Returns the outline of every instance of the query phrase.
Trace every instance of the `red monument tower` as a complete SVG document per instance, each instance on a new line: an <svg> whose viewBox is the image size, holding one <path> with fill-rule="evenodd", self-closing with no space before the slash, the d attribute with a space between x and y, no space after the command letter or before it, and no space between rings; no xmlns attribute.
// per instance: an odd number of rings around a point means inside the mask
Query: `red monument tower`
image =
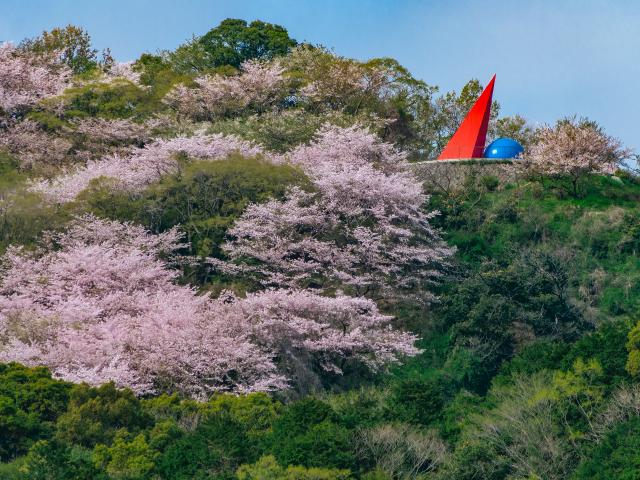
<svg viewBox="0 0 640 480"><path fill-rule="evenodd" d="M486 137L490 113L494 84L496 76L494 75L465 118L438 158L438 160L469 158L482 158L484 153Z"/></svg>

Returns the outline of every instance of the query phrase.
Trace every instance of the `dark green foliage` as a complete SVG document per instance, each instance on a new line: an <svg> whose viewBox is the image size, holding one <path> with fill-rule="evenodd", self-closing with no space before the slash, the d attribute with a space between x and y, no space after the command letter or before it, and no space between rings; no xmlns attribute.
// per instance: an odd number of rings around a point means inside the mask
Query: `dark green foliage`
<svg viewBox="0 0 640 480"><path fill-rule="evenodd" d="M309 467L353 468L355 460L351 445L351 438L349 430L335 422L335 413L330 406L323 402L312 398L306 398L290 405L279 419L274 423L272 436L270 444L271 451L282 465L301 465Z"/></svg>
<svg viewBox="0 0 640 480"><path fill-rule="evenodd" d="M48 438L53 434L55 422L58 416L66 410L69 396L70 384L52 379L50 372L45 367L29 368L13 363L0 365L0 460L6 461L25 453L34 442L40 439Z"/></svg>
<svg viewBox="0 0 640 480"><path fill-rule="evenodd" d="M603 323L595 332L584 336L575 343L564 357L559 367L567 370L578 358L587 359L596 359L602 367L605 377L605 382L610 386L615 386L629 379L625 366L627 359L627 351L619 347L626 342L630 328L625 321Z"/></svg>
<svg viewBox="0 0 640 480"><path fill-rule="evenodd" d="M248 24L245 20L235 19L227 19L201 37L194 37L180 46L175 51L166 53L165 57L173 70L182 74L193 74L216 71L220 73L230 73L229 69L238 69L243 62L253 59L267 60L287 53L298 43L289 37L287 30L280 26L256 20Z"/></svg>
<svg viewBox="0 0 640 480"><path fill-rule="evenodd" d="M34 245L38 237L43 230L54 229L65 223L66 219L66 212L45 202L39 195L26 191L28 177L23 173L19 172L17 161L12 157L0 150L0 253L4 253L5 249L12 244L30 247Z"/></svg>
<svg viewBox="0 0 640 480"><path fill-rule="evenodd" d="M510 471L508 460L502 456L496 449L483 443L470 441L459 444L458 448L453 452L452 457L446 465L438 473L436 477L439 480L446 480L450 479L463 480L474 480L478 479L487 480L505 480Z"/></svg>
<svg viewBox="0 0 640 480"><path fill-rule="evenodd" d="M640 418L636 417L619 425L588 453L571 478L575 480L635 480L640 478Z"/></svg>
<svg viewBox="0 0 640 480"><path fill-rule="evenodd" d="M100 117L108 119L129 118L142 119L165 108L152 90L147 90L127 80L119 79L108 83L91 82L82 86L67 89L62 96L65 105L64 118L85 117Z"/></svg>
<svg viewBox="0 0 640 480"><path fill-rule="evenodd" d="M445 403L444 393L445 389L440 378L421 379L413 378L399 380L393 387L393 392L391 408L394 419L406 422L425 425L429 425L438 418Z"/></svg>
<svg viewBox="0 0 640 480"><path fill-rule="evenodd" d="M525 375L530 375L545 369L552 370L556 368L562 363L566 364L565 360L571 347L567 343L556 341L538 341L527 346L509 361L504 363L501 367L499 373L494 379L494 384L510 381L514 376ZM573 364L573 361L567 365Z"/></svg>
<svg viewBox="0 0 640 480"><path fill-rule="evenodd" d="M211 478L207 475L215 474L217 478L230 478L230 474L242 463L251 463L258 458L259 453L249 439L241 424L225 413L217 413L209 416L199 424L193 432L184 434L181 438L171 444L157 461L157 471L164 478L169 478L177 480L199 478Z"/></svg>
<svg viewBox="0 0 640 480"><path fill-rule="evenodd" d="M99 443L110 444L119 430L124 429L131 433L136 433L152 425L152 418L143 410L140 400L129 390L122 390L116 389L113 383L108 383L96 388L92 388L84 384L75 385L71 391L68 411L59 417L57 424L57 438L66 442L90 448Z"/></svg>
<svg viewBox="0 0 640 480"><path fill-rule="evenodd" d="M226 65L231 65L237 68L246 60L255 59L268 59L285 54L296 45L296 41L290 38L286 29L280 26L256 20L248 24L245 20L235 19L227 19L198 39L205 51L210 68Z"/></svg>
<svg viewBox="0 0 640 480"><path fill-rule="evenodd" d="M33 446L26 457L22 470L24 471L24 479L33 480L108 480L108 476L95 467L92 460L91 451L70 445L56 440L50 441L40 441Z"/></svg>
<svg viewBox="0 0 640 480"><path fill-rule="evenodd" d="M479 269L443 295L442 316L452 327L455 343L472 350L476 357L482 358L481 364L476 366L476 377L480 374L480 383L486 385L487 379L493 376L503 360L511 357L518 346L538 337L561 339L574 339L590 327L582 318L580 311L570 302L568 293L569 283L566 262L552 253L530 251L515 257L501 259L500 263L487 261L480 265Z"/></svg>

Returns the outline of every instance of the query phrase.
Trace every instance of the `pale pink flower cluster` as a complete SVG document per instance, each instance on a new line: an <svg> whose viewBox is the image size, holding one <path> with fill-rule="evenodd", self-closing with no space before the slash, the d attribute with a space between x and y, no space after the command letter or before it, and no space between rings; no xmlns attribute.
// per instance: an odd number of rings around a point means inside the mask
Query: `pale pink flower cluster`
<svg viewBox="0 0 640 480"><path fill-rule="evenodd" d="M560 174L576 177L588 173L612 173L630 153L622 145L620 141L607 135L595 126L587 122L579 122L575 120L565 120L552 127L546 126L539 129L537 133L537 141L525 154L525 163L531 168L541 174L553 175Z"/></svg>
<svg viewBox="0 0 640 480"><path fill-rule="evenodd" d="M41 180L32 184L31 189L42 194L51 201L61 203L71 201L94 180L103 177L109 178L114 188L133 191L139 190L159 179L162 175L176 171L178 164L175 156L181 153L192 158L217 160L226 158L233 153L238 153L244 156L254 156L260 154L261 150L258 146L233 136L225 136L221 134L198 134L191 136L180 136L169 139L159 139L141 148L132 149L128 155L111 155L99 160L91 160L83 167L50 180Z"/></svg>
<svg viewBox="0 0 640 480"><path fill-rule="evenodd" d="M133 70L135 62L133 61L128 62L118 62L111 65L109 69L105 74L108 79L113 79L122 78L127 80L135 84L139 84L140 80L140 73Z"/></svg>
<svg viewBox="0 0 640 480"><path fill-rule="evenodd" d="M49 56L39 55L20 51L10 43L1 43L0 48L0 111L7 115L11 114L15 110L30 107L43 98L60 94L69 84L71 77L71 71L64 65L57 61L53 55Z"/></svg>
<svg viewBox="0 0 640 480"><path fill-rule="evenodd" d="M282 75L283 69L278 62L267 63L256 61L246 61L241 67L240 74L231 76L217 75L208 75L195 79L196 88L190 88L182 84L175 87L167 94L164 101L181 115L200 120L208 120L219 117L240 113L247 110L258 112L266 111L281 102L287 92L286 87L286 78Z"/></svg>
<svg viewBox="0 0 640 480"><path fill-rule="evenodd" d="M215 391L232 391L241 392L282 388L285 384L268 355L252 344L245 333L219 316L212 314L211 302L207 297L199 296L189 287L175 285L176 272L168 269L158 257L161 253L179 248L179 235L173 230L155 237L136 226L86 217L76 221L67 232L52 239L57 249L47 248L33 254L11 248L4 257L5 270L0 291L0 360L5 361L17 360L29 365L44 364L64 379L99 384L112 380L139 393L154 391L161 388L200 397Z"/></svg>
<svg viewBox="0 0 640 480"><path fill-rule="evenodd" d="M358 362L375 371L391 363L396 363L404 356L411 356L420 352L413 345L417 338L412 334L393 329L391 325L393 317L380 313L375 303L369 299L338 295L334 297L321 296L309 290L268 290L255 294L249 294L247 298L229 303L220 303L224 310L232 312L245 320L255 342L278 357L288 371L297 366L318 363L324 371L340 375L345 361Z"/></svg>
<svg viewBox="0 0 640 480"><path fill-rule="evenodd" d="M224 247L232 265L221 264L221 268L250 275L267 287L302 288L308 286L329 290L346 286L358 295L394 297L402 290L417 292L422 300L427 301L433 298L427 291L420 291L420 287L436 280L452 251L441 239L438 233L429 223L435 213L422 210L428 198L423 194L421 184L404 170L405 158L390 145L381 142L367 131L356 127L347 129L331 126L322 130L312 144L295 149L290 156L292 163L302 166L316 187L311 193L295 187L289 191L287 198L250 206L229 231L230 239Z"/></svg>
<svg viewBox="0 0 640 480"><path fill-rule="evenodd" d="M49 134L42 130L35 121L26 120L18 123L11 122L6 130L0 134L0 148L4 148L19 159L21 167L25 169L47 166L58 166L63 165L68 154L73 145L71 141L61 136Z"/></svg>
<svg viewBox="0 0 640 480"><path fill-rule="evenodd" d="M88 118L83 118L72 122L74 131L84 136L91 142L97 142L117 145L118 144L140 143L141 144L151 140L151 130L155 124L154 121L141 123L132 121L128 119L105 119L97 117L92 117Z"/></svg>
<svg viewBox="0 0 640 480"><path fill-rule="evenodd" d="M245 300L226 293L216 300L198 294L189 287L174 284L177 275L159 257L170 258L181 247L179 234L174 230L152 236L140 227L86 216L74 221L64 234L50 234L40 250L30 253L11 247L3 257L3 273L0 285L0 361L19 361L28 365L45 364L58 376L71 381L84 381L96 385L111 380L136 392L177 391L200 399L218 391L243 392L283 389L300 380L301 372L313 374L316 364L323 371L339 374L345 362L358 362L375 370L406 355L415 355L414 336L390 328L391 317L381 314L372 300L339 296L332 299L308 291L266 291L248 295Z"/></svg>

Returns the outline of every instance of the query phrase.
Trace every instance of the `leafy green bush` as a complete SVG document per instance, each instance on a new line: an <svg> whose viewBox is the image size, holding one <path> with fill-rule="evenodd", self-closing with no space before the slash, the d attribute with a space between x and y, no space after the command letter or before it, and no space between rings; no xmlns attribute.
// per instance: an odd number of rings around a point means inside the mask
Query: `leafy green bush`
<svg viewBox="0 0 640 480"><path fill-rule="evenodd" d="M587 453L571 478L575 480L630 480L637 479L640 474L640 418L636 417L626 422L620 424L597 445Z"/></svg>
<svg viewBox="0 0 640 480"><path fill-rule="evenodd" d="M56 437L64 442L90 448L94 447L98 443L110 445L119 430L125 429L130 433L135 434L152 425L152 418L143 410L140 400L129 390L116 388L113 383L108 383L96 388L92 388L85 384L77 384L71 389L68 410L58 418Z"/></svg>
<svg viewBox="0 0 640 480"><path fill-rule="evenodd" d="M66 409L71 387L69 383L52 379L50 372L45 367L30 368L14 363L0 364L0 438L0 460L6 461L25 453L35 441L51 437L54 431L55 421Z"/></svg>
<svg viewBox="0 0 640 480"><path fill-rule="evenodd" d="M68 119L78 117L100 117L108 119L128 118L141 119L164 109L163 105L153 92L145 89L125 79L118 79L108 83L92 82L82 86L67 89L62 96L44 102L45 109L49 103L62 101L64 105L63 118Z"/></svg>
<svg viewBox="0 0 640 480"><path fill-rule="evenodd" d="M70 479L79 480L109 480L108 476L95 467L92 460L91 451L55 440L48 441L44 440L36 443L30 450L26 457L23 465L20 469L24 475L24 480L66 480Z"/></svg>
<svg viewBox="0 0 640 480"><path fill-rule="evenodd" d="M212 478L208 475L218 478L229 478L241 464L253 462L260 456L260 452L249 438L243 426L227 413L219 413L206 416L192 432L187 432L167 447L156 462L156 471L164 478L179 480Z"/></svg>
<svg viewBox="0 0 640 480"><path fill-rule="evenodd" d="M281 467L273 456L263 456L256 463L249 465L243 465L238 469L236 473L238 480L345 480L352 478L348 470L343 470L319 468L308 468L297 466L289 466L286 468Z"/></svg>
<svg viewBox="0 0 640 480"><path fill-rule="evenodd" d="M306 398L289 405L280 418L274 422L272 436L269 443L270 450L281 465L302 465L306 467L325 467L343 469L353 468L355 464L355 457L352 451L350 432L345 427L335 423L335 413L328 404L314 398Z"/></svg>

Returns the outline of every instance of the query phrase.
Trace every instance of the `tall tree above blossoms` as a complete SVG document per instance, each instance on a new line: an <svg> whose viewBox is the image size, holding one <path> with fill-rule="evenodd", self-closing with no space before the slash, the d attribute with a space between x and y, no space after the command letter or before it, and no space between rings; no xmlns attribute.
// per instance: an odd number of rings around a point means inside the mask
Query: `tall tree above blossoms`
<svg viewBox="0 0 640 480"><path fill-rule="evenodd" d="M285 199L250 206L229 232L230 239L224 247L230 260L223 268L246 276L267 287L310 288L328 292L342 288L357 295L390 299L404 292L427 301L432 299L427 286L438 279L452 252L429 222L435 213L424 210L428 197L423 194L421 184L404 170L405 157L391 146L380 141L368 131L356 127L345 129L331 126L322 130L311 144L297 148L290 155L291 162L302 167L314 184L312 192L292 187Z"/></svg>
<svg viewBox="0 0 640 480"><path fill-rule="evenodd" d="M0 47L0 114L7 116L13 116L29 108L43 98L58 95L68 86L72 72L54 56L45 54L36 54L18 49L9 43L2 43Z"/></svg>
<svg viewBox="0 0 640 480"><path fill-rule="evenodd" d="M525 158L527 166L533 171L541 174L565 177L569 179L571 186L570 193L578 197L580 180L585 176L591 173L612 173L619 166L622 161L631 155L630 150L626 149L619 140L607 135L597 123L584 119L567 118L559 121L554 127L546 126L537 131L537 141L526 153Z"/></svg>
<svg viewBox="0 0 640 480"><path fill-rule="evenodd" d="M55 28L50 31L44 31L39 36L25 40L20 43L20 49L27 50L39 54L55 55L75 73L83 73L93 69L97 66L97 50L92 47L91 37L87 31L82 28L70 24L63 28Z"/></svg>
<svg viewBox="0 0 640 480"><path fill-rule="evenodd" d="M269 60L275 57L287 54L297 43L294 39L290 38L286 29L278 25L257 20L248 24L244 19L224 19L220 24L203 35L181 45L176 51L167 55L170 62L177 71L184 73L200 72L205 70L228 65L238 68L243 62L250 60Z"/></svg>

